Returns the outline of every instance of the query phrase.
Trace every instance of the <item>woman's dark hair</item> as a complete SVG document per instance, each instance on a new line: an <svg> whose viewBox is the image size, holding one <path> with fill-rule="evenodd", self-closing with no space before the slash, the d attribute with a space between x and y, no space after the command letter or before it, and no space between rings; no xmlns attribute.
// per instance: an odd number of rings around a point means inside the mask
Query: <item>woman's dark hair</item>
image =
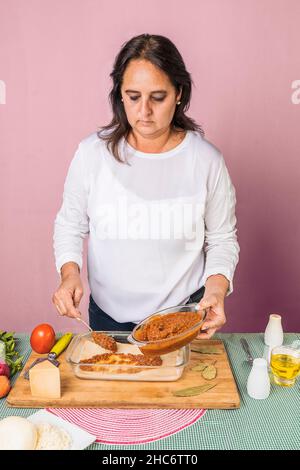
<svg viewBox="0 0 300 470"><path fill-rule="evenodd" d="M121 99L121 87L125 70L128 64L131 60L144 59L149 61L167 74L177 93L182 89L180 104L176 108L171 124L172 128L197 131L203 136L204 132L200 126L191 118L185 115L190 105L192 81L191 76L185 67L182 57L174 44L166 37L159 35L142 34L131 39L123 45L114 62L113 70L110 75L113 81L113 86L110 92L109 97L113 114L113 118L109 124L101 127L97 133L98 137L106 141L106 145L108 149L118 161L124 163L119 154L118 149L118 144L122 137L127 138L131 129Z"/></svg>

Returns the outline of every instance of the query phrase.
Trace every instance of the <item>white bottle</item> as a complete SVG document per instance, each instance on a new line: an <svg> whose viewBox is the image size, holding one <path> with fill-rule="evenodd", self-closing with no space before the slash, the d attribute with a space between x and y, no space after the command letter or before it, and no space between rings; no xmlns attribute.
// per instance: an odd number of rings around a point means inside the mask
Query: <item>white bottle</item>
<svg viewBox="0 0 300 470"><path fill-rule="evenodd" d="M265 346L266 345L272 347L272 348L278 346L282 345L283 341L283 331L281 321L281 316L277 314L270 314L269 317L269 321L265 330L264 337Z"/></svg>
<svg viewBox="0 0 300 470"><path fill-rule="evenodd" d="M252 368L247 381L247 390L248 394L251 398L258 399L264 399L268 397L270 392L270 380L268 372L267 361L263 357L254 359Z"/></svg>

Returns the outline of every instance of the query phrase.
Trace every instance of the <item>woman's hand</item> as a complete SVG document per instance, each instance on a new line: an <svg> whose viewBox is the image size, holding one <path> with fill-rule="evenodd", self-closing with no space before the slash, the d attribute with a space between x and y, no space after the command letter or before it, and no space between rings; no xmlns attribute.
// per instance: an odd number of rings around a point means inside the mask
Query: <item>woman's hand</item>
<svg viewBox="0 0 300 470"><path fill-rule="evenodd" d="M65 315L71 318L81 317L81 315L78 309L81 299L83 295L83 288L80 276L79 271L77 272L69 272L62 276L62 280L60 286L54 294L52 298L53 303L57 310L60 315Z"/></svg>
<svg viewBox="0 0 300 470"><path fill-rule="evenodd" d="M199 303L200 309L207 309L207 314L206 319L201 328L201 333L198 334L197 338L202 339L208 339L212 337L218 329L220 329L226 322L226 318L224 308L224 300L229 287L229 281L223 274L216 274L208 277L205 284L205 291L204 296Z"/></svg>
<svg viewBox="0 0 300 470"><path fill-rule="evenodd" d="M204 295L199 304L200 309L207 309L207 314L206 319L201 328L201 332L197 336L198 339L208 339L212 337L218 329L220 329L226 322L226 318L224 308L224 296L217 294L212 293L208 295Z"/></svg>

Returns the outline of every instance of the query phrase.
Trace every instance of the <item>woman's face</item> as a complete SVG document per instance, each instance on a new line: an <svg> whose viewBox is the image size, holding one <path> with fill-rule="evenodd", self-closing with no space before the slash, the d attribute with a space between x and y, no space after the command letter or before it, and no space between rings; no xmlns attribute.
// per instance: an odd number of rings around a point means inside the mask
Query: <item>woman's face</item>
<svg viewBox="0 0 300 470"><path fill-rule="evenodd" d="M175 88L170 81L168 76L157 67L147 60L141 59L130 61L125 70L121 90L125 112L129 123L135 132L144 137L152 137L159 136L168 129L173 118L176 107L176 103L180 99L181 93L176 96L176 92Z"/></svg>

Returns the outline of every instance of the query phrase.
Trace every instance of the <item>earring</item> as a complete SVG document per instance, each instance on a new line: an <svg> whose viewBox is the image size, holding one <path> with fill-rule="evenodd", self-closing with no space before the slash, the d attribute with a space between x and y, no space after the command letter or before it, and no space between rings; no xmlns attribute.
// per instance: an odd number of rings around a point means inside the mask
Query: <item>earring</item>
<svg viewBox="0 0 300 470"><path fill-rule="evenodd" d="M123 98L121 100L123 103Z"/></svg>
<svg viewBox="0 0 300 470"><path fill-rule="evenodd" d="M179 101L178 100L177 105L181 104L181 101Z"/></svg>

